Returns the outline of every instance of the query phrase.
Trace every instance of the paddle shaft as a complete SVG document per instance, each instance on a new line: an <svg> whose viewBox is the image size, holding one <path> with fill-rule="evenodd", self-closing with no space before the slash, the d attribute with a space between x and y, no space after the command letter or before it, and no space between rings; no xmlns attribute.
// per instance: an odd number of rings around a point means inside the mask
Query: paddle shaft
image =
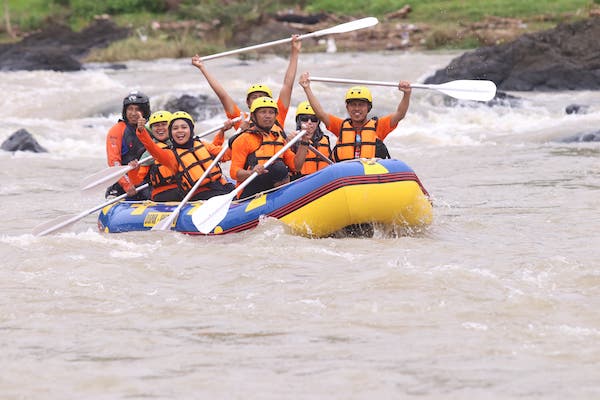
<svg viewBox="0 0 600 400"><path fill-rule="evenodd" d="M325 155L316 148L311 144L310 145L309 143L308 148L318 156L324 161L328 163L329 165L333 164L333 161L331 160Z"/></svg>
<svg viewBox="0 0 600 400"><path fill-rule="evenodd" d="M128 165L118 165L116 166L108 167L85 178L84 178L81 190L83 191L91 189L103 184L112 183L116 180L120 179L123 175L135 168ZM223 125L212 128L195 136L197 138L201 138L209 135L223 128ZM149 156L139 160L138 164L153 160L153 156ZM231 121L236 122L241 121L241 117L237 117Z"/></svg>
<svg viewBox="0 0 600 400"><path fill-rule="evenodd" d="M377 19L373 17L368 17L362 19L342 24L329 28L306 34L300 35L298 39L304 39L331 34L347 32L372 26L378 23ZM246 52L291 42L293 38L287 38L237 49L202 57L201 58L202 61L207 61L213 59Z"/></svg>
<svg viewBox="0 0 600 400"><path fill-rule="evenodd" d="M217 226L226 215L230 205L235 196L239 193L255 179L259 174L254 170L251 175L242 182L238 187L228 194L213 197L206 201L192 216L192 221L201 233L207 234ZM302 130L292 139L287 143L268 160L262 165L266 168L274 162L295 143L300 140L306 131Z"/></svg>
<svg viewBox="0 0 600 400"><path fill-rule="evenodd" d="M457 80L438 85L430 84L411 84L411 88L433 89L455 98L460 99L468 99L480 101L487 101L494 97L496 92L496 86L492 81L484 80ZM358 85L366 85L381 86L398 87L398 82L375 81L317 77L310 77L311 81L338 83Z"/></svg>
<svg viewBox="0 0 600 400"><path fill-rule="evenodd" d="M268 160L263 165L264 168L267 168L273 163L286 151L295 143L301 139L301 137L307 132L304 130L302 130L293 138L287 143ZM234 193L234 196L241 192L249 183L258 176L258 172L254 171L251 175L238 186L235 190L230 193Z"/></svg>
<svg viewBox="0 0 600 400"><path fill-rule="evenodd" d="M346 79L338 78L316 77L310 76L310 81L326 82L333 83L339 83L357 85L364 85L383 86L398 87L398 82L380 81L362 80ZM415 86L411 84L411 88Z"/></svg>
<svg viewBox="0 0 600 400"><path fill-rule="evenodd" d="M125 199L128 195L125 193L121 195L92 208L84 211L67 219L63 219L68 216L62 216L46 223L37 226L33 231L35 236L43 236L58 230L80 220L90 214L119 201ZM136 192L138 192L150 186L147 183L135 188Z"/></svg>
<svg viewBox="0 0 600 400"><path fill-rule="evenodd" d="M120 179L123 175L127 173L133 169L133 167L129 165L117 165L112 167L108 167L100 171L86 177L83 181L81 190L83 191L88 190L94 188L99 185L105 183ZM153 160L153 156L147 156L139 161L139 164Z"/></svg>
<svg viewBox="0 0 600 400"><path fill-rule="evenodd" d="M211 163L182 200L175 210L167 217L156 224L151 230L168 230L172 224L174 220L176 220L180 212L183 207L195 193L198 188L200 187L202 182L221 159L227 150L228 148L228 142L226 139L220 151Z"/></svg>

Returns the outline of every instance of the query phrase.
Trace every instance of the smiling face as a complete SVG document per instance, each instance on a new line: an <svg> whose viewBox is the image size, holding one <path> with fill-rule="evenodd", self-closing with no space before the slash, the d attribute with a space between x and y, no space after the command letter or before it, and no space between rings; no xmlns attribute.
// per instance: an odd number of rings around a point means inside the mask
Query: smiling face
<svg viewBox="0 0 600 400"><path fill-rule="evenodd" d="M151 125L152 135L158 140L162 142L165 142L168 138L168 122L166 121L160 121L162 122L157 122Z"/></svg>
<svg viewBox="0 0 600 400"><path fill-rule="evenodd" d="M187 143L191 136L191 131L189 126L186 120L182 119L178 119L173 121L171 125L171 135L174 142L179 145L183 145Z"/></svg>
<svg viewBox="0 0 600 400"><path fill-rule="evenodd" d="M314 134L319 123L319 121L315 115L311 115L305 114L303 115L299 115L298 117L298 121L299 119L301 129L306 130L307 133L312 137L313 133Z"/></svg>
<svg viewBox="0 0 600 400"><path fill-rule="evenodd" d="M346 103L346 108L349 115L352 121L355 122L361 123L365 121L369 110L369 105L368 101L355 99L353 100L348 100Z"/></svg>
<svg viewBox="0 0 600 400"><path fill-rule="evenodd" d="M125 114L127 121L130 125L136 125L138 121L139 117L143 115L143 111L141 107L139 105L135 104L131 104L127 106Z"/></svg>

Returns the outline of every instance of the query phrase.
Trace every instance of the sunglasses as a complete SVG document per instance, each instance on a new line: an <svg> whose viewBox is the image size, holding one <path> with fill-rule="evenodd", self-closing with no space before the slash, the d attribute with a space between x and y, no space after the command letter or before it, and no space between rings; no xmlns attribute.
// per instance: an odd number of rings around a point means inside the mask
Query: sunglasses
<svg viewBox="0 0 600 400"><path fill-rule="evenodd" d="M316 116L300 116L299 118L300 122L306 122L310 121L314 123L320 122Z"/></svg>

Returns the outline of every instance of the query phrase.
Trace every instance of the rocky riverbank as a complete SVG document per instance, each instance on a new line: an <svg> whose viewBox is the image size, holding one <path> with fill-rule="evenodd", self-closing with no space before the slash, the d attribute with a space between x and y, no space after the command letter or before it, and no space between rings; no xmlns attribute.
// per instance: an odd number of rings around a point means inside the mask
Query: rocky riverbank
<svg viewBox="0 0 600 400"><path fill-rule="evenodd" d="M105 47L117 40L126 38L130 33L130 29L117 26L114 22L108 19L99 19L80 32L74 32L67 27L59 25L50 25L45 29L27 36L19 42L12 44L0 44L0 70L42 70L73 71L82 69L82 59L88 54L91 49Z"/></svg>
<svg viewBox="0 0 600 400"><path fill-rule="evenodd" d="M441 83L456 79L486 79L494 81L499 89L508 91L553 90L600 90L600 17L593 17L589 19L569 24L562 24L553 29L536 33L522 35L515 40L502 45L482 47L465 53L451 62L446 68L437 71L426 83Z"/></svg>
<svg viewBox="0 0 600 400"><path fill-rule="evenodd" d="M512 19L488 18L481 22L463 25L455 35L477 37L485 46L465 53L428 79L427 83L440 83L455 79L491 79L503 90L539 90L600 89L600 41L600 18L592 16L588 19L568 24L562 24L551 30L534 33L525 33L526 27L521 21ZM115 41L139 34L127 28L120 27L107 18L100 18L81 32L74 32L57 24L28 36L18 43L0 45L0 70L24 70L47 69L61 71L82 70L84 60L91 49L106 47ZM407 23L405 18L411 9L406 7L386 16L374 27L335 35L328 40L307 39L303 44L304 51L350 51L423 50L435 30L428 25ZM292 33L302 34L324 29L349 21L350 18L327 14L304 15L286 13L266 17L251 27L234 31L227 45L232 49L289 37ZM206 41L215 29L214 25L188 21L179 21L170 23L152 23L156 35L173 36L183 29ZM433 40L444 41L443 36ZM278 51L279 45L270 51Z"/></svg>

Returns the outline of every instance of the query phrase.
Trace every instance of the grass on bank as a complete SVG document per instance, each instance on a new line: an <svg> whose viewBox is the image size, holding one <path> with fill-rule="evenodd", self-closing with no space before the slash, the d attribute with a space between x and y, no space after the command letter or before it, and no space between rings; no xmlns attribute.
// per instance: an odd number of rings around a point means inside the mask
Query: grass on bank
<svg viewBox="0 0 600 400"><path fill-rule="evenodd" d="M492 16L512 18L529 18L537 16L543 16L554 22L559 22L564 18L564 14L581 13L591 8L595 4L600 4L600 0L538 0L534 1L520 0L407 0L400 1L376 0L367 1L361 0L316 0L307 2L307 8L316 12L321 10L329 12L343 13L343 10L350 10L353 15L357 13L365 15L375 14L375 16L381 16L401 8L406 4L410 5L412 10L408 17L410 21L433 23L438 22L473 22L481 20L487 16Z"/></svg>
<svg viewBox="0 0 600 400"><path fill-rule="evenodd" d="M375 16L383 20L385 15L410 3L412 10L407 19L400 21L404 23L427 24L431 27L424 46L429 49L444 48L473 48L484 44L477 37L461 34L465 25L491 16L522 19L526 23L528 32L551 28L559 23L586 17L591 8L600 5L600 0L538 0L534 2L519 0L409 0L398 1L382 0L316 0L312 1L266 0L223 1L217 0L132 0L2 0L4 7L0 7L1 18L0 41L12 40L6 36L5 11L6 7L12 25L22 31L37 29L50 21L67 23L75 30L80 30L90 22L94 14L109 11L118 25L129 26L138 34L125 40L114 43L105 49L95 49L85 61L116 61L135 58L144 60L165 57L188 57L198 52L205 54L226 50L225 44L232 36L234 30L256 23L261 14L299 7L310 13L323 12L359 17ZM152 21L167 22L189 20L203 22L220 21L219 27L213 31L209 37L198 37L197 33L184 30L173 32L153 31L150 26ZM176 8L167 5L177 3ZM139 37L148 37L145 42Z"/></svg>

